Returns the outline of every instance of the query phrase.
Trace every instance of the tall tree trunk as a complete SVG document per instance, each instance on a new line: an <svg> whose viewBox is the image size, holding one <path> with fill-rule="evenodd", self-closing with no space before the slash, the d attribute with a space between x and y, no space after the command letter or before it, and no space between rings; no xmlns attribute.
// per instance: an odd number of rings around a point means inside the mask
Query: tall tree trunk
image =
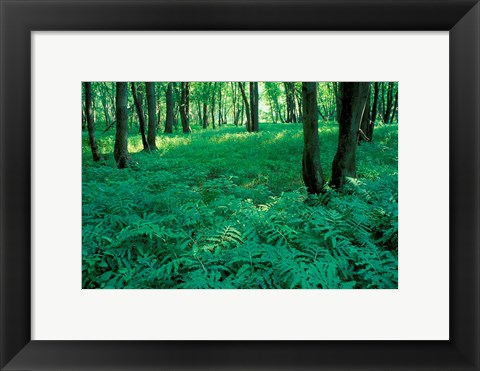
<svg viewBox="0 0 480 371"><path fill-rule="evenodd" d="M168 84L166 96L166 114L165 133L172 133L173 131L174 110L173 91L172 82L169 82Z"/></svg>
<svg viewBox="0 0 480 371"><path fill-rule="evenodd" d="M206 102L203 102L203 129L206 129L208 125L208 107Z"/></svg>
<svg viewBox="0 0 480 371"><path fill-rule="evenodd" d="M242 83L243 82L238 82L240 90L241 90L242 98L243 100L246 113L246 126L247 132L251 132L252 131L251 118L250 108L247 97L245 91L245 89Z"/></svg>
<svg viewBox="0 0 480 371"><path fill-rule="evenodd" d="M374 86L374 94L371 113L370 124L368 129L366 133L365 132L366 136L372 140L375 123L377 116L378 99L379 95L379 83L375 81Z"/></svg>
<svg viewBox="0 0 480 371"><path fill-rule="evenodd" d="M391 123L393 122L395 117L398 113L398 88L395 93L394 101L393 103L393 107L390 120L389 122ZM397 120L398 122L398 118L397 116Z"/></svg>
<svg viewBox="0 0 480 371"><path fill-rule="evenodd" d="M153 82L145 82L147 100L148 116L148 135L147 140L150 152L157 149L156 144L156 104L155 83Z"/></svg>
<svg viewBox="0 0 480 371"><path fill-rule="evenodd" d="M94 161L100 161L100 156L97 145L95 135L95 126L93 118L92 109L92 95L91 82L84 82L85 96L85 113L87 124L89 139L92 155Z"/></svg>
<svg viewBox="0 0 480 371"><path fill-rule="evenodd" d="M244 101L242 98L240 105L239 121L239 125L242 126L244 122L245 108Z"/></svg>
<svg viewBox="0 0 480 371"><path fill-rule="evenodd" d="M274 104L275 104L276 112L276 117L279 118L281 123L285 123L285 120L282 114L278 100L278 97L275 97Z"/></svg>
<svg viewBox="0 0 480 371"><path fill-rule="evenodd" d="M116 82L116 132L114 152L114 157L119 169L125 168L129 166L130 157L128 151L128 121L127 98L127 82Z"/></svg>
<svg viewBox="0 0 480 371"><path fill-rule="evenodd" d="M297 122L296 112L295 105L295 89L294 82L284 82L285 96L286 99L287 113L285 122L289 123L296 122Z"/></svg>
<svg viewBox="0 0 480 371"><path fill-rule="evenodd" d="M235 82L231 82L232 94L233 115L233 122L235 126L238 126L238 122L239 112L237 105L237 84L236 86Z"/></svg>
<svg viewBox="0 0 480 371"><path fill-rule="evenodd" d="M211 113L212 129L215 129L216 127L215 113L216 95L216 90L217 82L214 82L211 91Z"/></svg>
<svg viewBox="0 0 480 371"><path fill-rule="evenodd" d="M302 122L303 118L302 101L302 91L298 91L298 95L294 82L294 89L297 100L298 109L297 122Z"/></svg>
<svg viewBox="0 0 480 371"><path fill-rule="evenodd" d="M182 129L184 134L190 133L191 131L189 124L189 83L187 82L182 82L181 85L181 94L180 113L181 117Z"/></svg>
<svg viewBox="0 0 480 371"><path fill-rule="evenodd" d="M251 126L251 131L254 132L258 132L259 130L259 105L258 103L259 99L258 86L258 82L250 82L250 92Z"/></svg>
<svg viewBox="0 0 480 371"><path fill-rule="evenodd" d="M347 177L356 178L356 158L357 140L361 119L365 108L368 95L369 83L365 82L353 83L345 83L340 83L339 92L341 103L341 108L339 126L339 138L337 151L332 164L332 178L330 185L335 188L341 189L345 183Z"/></svg>
<svg viewBox="0 0 480 371"><path fill-rule="evenodd" d="M387 92L387 99L386 106L384 116L384 123L390 123L393 102L393 83L388 83Z"/></svg>
<svg viewBox="0 0 480 371"><path fill-rule="evenodd" d="M131 88L137 115L139 119L140 132L141 134L143 147L145 151L149 151L149 146L146 138L145 131L145 119L143 111L142 103L142 99L139 95L137 91L136 86L134 82L131 83Z"/></svg>
<svg viewBox="0 0 480 371"><path fill-rule="evenodd" d="M105 127L110 127L111 120L108 108L107 98L107 94L106 90L105 83L100 83L101 85L101 91L100 96L104 112L105 122Z"/></svg>
<svg viewBox="0 0 480 371"><path fill-rule="evenodd" d="M320 147L318 131L318 117L317 94L317 83L313 82L302 82L303 125L304 137L304 146L302 164L302 173L304 182L308 193L313 194L318 194L322 192L325 182L320 160Z"/></svg>
<svg viewBox="0 0 480 371"><path fill-rule="evenodd" d="M336 104L335 118L338 124L340 121L340 119L342 107L342 102L341 98L340 85L342 83L334 83L335 98Z"/></svg>
<svg viewBox="0 0 480 371"><path fill-rule="evenodd" d="M222 83L219 84L218 95L218 123L219 127L221 127L223 123L222 120Z"/></svg>
<svg viewBox="0 0 480 371"><path fill-rule="evenodd" d="M361 121L360 128L358 136L358 143L362 142L363 141L370 141L371 139L367 134L370 130L371 123L370 116L370 86L369 89L367 96L366 104L363 113Z"/></svg>

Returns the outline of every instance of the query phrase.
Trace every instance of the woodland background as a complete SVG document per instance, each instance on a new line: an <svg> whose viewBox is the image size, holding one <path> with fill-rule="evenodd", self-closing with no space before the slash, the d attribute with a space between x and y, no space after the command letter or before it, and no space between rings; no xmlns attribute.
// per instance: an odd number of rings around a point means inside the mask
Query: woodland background
<svg viewBox="0 0 480 371"><path fill-rule="evenodd" d="M83 150L82 209L82 275L85 288L397 288L398 279L398 84L394 82L119 82L84 82L82 86L82 146Z"/></svg>

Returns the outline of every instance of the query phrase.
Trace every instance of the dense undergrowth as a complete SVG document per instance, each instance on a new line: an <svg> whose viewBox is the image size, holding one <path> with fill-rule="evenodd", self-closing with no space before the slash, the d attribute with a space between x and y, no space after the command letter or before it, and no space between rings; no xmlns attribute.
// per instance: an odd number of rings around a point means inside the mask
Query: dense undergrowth
<svg viewBox="0 0 480 371"><path fill-rule="evenodd" d="M357 154L358 179L350 179L348 186L340 193L330 190L318 197L307 197L301 177L302 127L298 124L262 124L260 133L247 134L244 128L226 127L215 130L196 130L190 135L159 135L157 141L158 151L154 153L141 153L141 140L137 134L131 134L129 140L133 167L121 170L116 169L112 156L113 135L105 135L98 138L101 152L107 155L107 160L95 164L91 159L87 138L83 137L83 288L317 288L397 288L398 264L397 125L389 125L376 128L373 142L360 145ZM326 178L330 179L330 169L337 142L337 124L321 124L320 133L322 163Z"/></svg>

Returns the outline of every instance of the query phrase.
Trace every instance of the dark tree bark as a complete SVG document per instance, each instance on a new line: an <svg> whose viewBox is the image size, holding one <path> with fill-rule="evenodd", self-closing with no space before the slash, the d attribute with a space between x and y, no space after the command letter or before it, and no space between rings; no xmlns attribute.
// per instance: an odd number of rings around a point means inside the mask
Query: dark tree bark
<svg viewBox="0 0 480 371"><path fill-rule="evenodd" d="M148 118L148 133L147 140L148 146L150 151L153 151L157 149L156 144L156 103L155 82L145 82L147 100Z"/></svg>
<svg viewBox="0 0 480 371"><path fill-rule="evenodd" d="M203 129L206 129L208 125L208 107L206 102L204 102L203 105Z"/></svg>
<svg viewBox="0 0 480 371"><path fill-rule="evenodd" d="M392 82L388 83L387 92L387 101L385 107L385 111L383 119L384 123L390 123L391 118L391 114L393 106L393 88L394 84L395 83Z"/></svg>
<svg viewBox="0 0 480 371"><path fill-rule="evenodd" d="M251 121L251 132L258 132L259 130L259 103L258 82L250 82L250 99Z"/></svg>
<svg viewBox="0 0 480 371"><path fill-rule="evenodd" d="M237 106L237 85L233 82L231 82L232 94L233 114L233 122L235 126L238 126L239 110Z"/></svg>
<svg viewBox="0 0 480 371"><path fill-rule="evenodd" d="M246 126L247 132L251 132L252 131L251 118L250 107L245 91L245 89L242 82L238 82L242 97L243 100L246 113Z"/></svg>
<svg viewBox="0 0 480 371"><path fill-rule="evenodd" d="M394 120L396 115L398 115L398 89L397 89L395 93L394 101L393 106L392 112L390 120L390 122L391 124ZM398 116L397 117L397 122L398 120Z"/></svg>
<svg viewBox="0 0 480 371"><path fill-rule="evenodd" d="M290 123L297 122L296 110L295 101L295 83L293 82L284 82L285 93L287 110L286 118L285 122Z"/></svg>
<svg viewBox="0 0 480 371"><path fill-rule="evenodd" d="M181 94L180 111L183 134L184 133L186 134L191 132L191 130L189 124L189 82L182 82L181 85Z"/></svg>
<svg viewBox="0 0 480 371"><path fill-rule="evenodd" d="M318 117L317 94L317 83L313 82L302 82L303 125L304 137L304 146L302 164L302 173L304 182L309 194L318 194L322 192L325 182L320 160L320 147L318 131Z"/></svg>
<svg viewBox="0 0 480 371"><path fill-rule="evenodd" d="M370 140L372 140L375 123L377 116L378 99L379 95L379 83L375 81L374 86L374 94L371 112L370 125L368 131L365 133L368 138L369 136Z"/></svg>
<svg viewBox="0 0 480 371"><path fill-rule="evenodd" d="M128 121L127 98L127 82L116 82L116 132L114 152L114 157L119 169L125 168L129 166L130 158L128 151Z"/></svg>
<svg viewBox="0 0 480 371"><path fill-rule="evenodd" d="M335 97L336 105L336 109L335 118L338 124L340 121L340 119L342 107L342 103L340 89L340 83L333 83L334 85Z"/></svg>
<svg viewBox="0 0 480 371"><path fill-rule="evenodd" d="M240 102L239 120L239 125L242 126L244 122L245 108L244 104L244 100L242 99L240 100L241 104Z"/></svg>
<svg viewBox="0 0 480 371"><path fill-rule="evenodd" d="M103 110L104 110L105 124L106 127L110 127L111 121L111 120L108 107L107 98L107 93L105 83L100 83L101 85L101 91L100 96L102 104Z"/></svg>
<svg viewBox="0 0 480 371"><path fill-rule="evenodd" d="M220 82L218 92L218 126L221 127L223 123L222 120L222 85Z"/></svg>
<svg viewBox="0 0 480 371"><path fill-rule="evenodd" d="M368 96L369 82L349 83L340 83L339 89L339 93L341 101L341 109L339 121L339 138L337 151L332 164L332 178L330 185L334 188L341 189L345 183L347 177L356 178L356 158L357 140L360 124Z"/></svg>
<svg viewBox="0 0 480 371"><path fill-rule="evenodd" d="M136 86L134 82L132 82L131 85L131 89L137 114L139 120L140 132L141 134L144 151L148 151L149 150L149 146L146 138L145 131L145 121L142 104L142 99L139 95L137 91Z"/></svg>
<svg viewBox="0 0 480 371"><path fill-rule="evenodd" d="M166 114L165 133L172 133L173 131L174 110L173 91L172 82L169 82L168 84L166 96Z"/></svg>
<svg viewBox="0 0 480 371"><path fill-rule="evenodd" d="M362 116L359 133L358 134L358 143L370 141L371 139L367 134L370 130L371 123L370 114L370 87L367 95L367 99L364 111Z"/></svg>
<svg viewBox="0 0 480 371"><path fill-rule="evenodd" d="M216 127L215 113L216 97L216 88L217 84L216 82L212 83L214 84L209 86L213 86L211 90L211 115L212 129L215 129Z"/></svg>
<svg viewBox="0 0 480 371"><path fill-rule="evenodd" d="M92 155L94 161L100 161L100 156L97 145L95 135L95 126L92 111L93 107L92 106L92 95L91 82L84 82L85 96L85 113L87 124L89 139Z"/></svg>

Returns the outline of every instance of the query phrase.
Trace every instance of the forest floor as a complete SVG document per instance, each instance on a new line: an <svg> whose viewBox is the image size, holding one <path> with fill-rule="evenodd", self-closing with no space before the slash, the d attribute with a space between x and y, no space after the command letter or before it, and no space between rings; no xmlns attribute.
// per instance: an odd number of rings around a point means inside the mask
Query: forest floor
<svg viewBox="0 0 480 371"><path fill-rule="evenodd" d="M114 134L96 134L100 151L108 157L105 161L93 163L86 134L83 138L83 192L82 196L83 230L83 288L398 288L398 127L394 124L376 127L373 142L360 145L357 152L357 175L341 193L331 190L318 197L308 197L302 181L301 164L303 145L302 124L260 124L260 133L246 133L244 127L225 126L215 130L194 129L192 134L159 135L157 139L158 152L143 153L140 134L129 134L129 147L134 165L130 169L117 170L113 158ZM336 123L320 124L321 160L326 180L330 179L331 165L337 146L338 129Z"/></svg>

